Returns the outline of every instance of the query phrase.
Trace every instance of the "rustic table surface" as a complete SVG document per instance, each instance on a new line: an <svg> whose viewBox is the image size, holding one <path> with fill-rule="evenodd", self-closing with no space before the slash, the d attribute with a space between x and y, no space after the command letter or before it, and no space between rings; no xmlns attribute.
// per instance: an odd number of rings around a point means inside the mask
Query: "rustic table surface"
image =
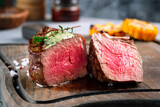
<svg viewBox="0 0 160 107"><path fill-rule="evenodd" d="M9 72L8 65L12 64L13 60L19 61L23 58L28 58L27 48L28 44L27 46L28 41L22 37L22 26L13 29L5 30L1 30L0 35L1 39L0 40L0 69L1 73L0 77L1 83L0 104L2 107L2 94L3 98L4 105L18 105L31 106L35 106L34 103L36 103L40 106L65 106L63 105L76 106L81 104L84 106L90 106L97 105L101 106L105 104L111 105L114 104L125 104L120 102L126 101L125 103L126 105L133 104L142 104L146 105L152 104L155 106L160 105L158 102L160 101L160 56L159 58L160 52L160 47L159 43L155 42L151 42L135 41L135 43L141 55L143 60L144 78L144 82L139 84L132 83L120 84L113 84L116 86L109 87L104 84L100 83L95 80L88 77L84 79L80 79L73 82L64 86L60 87L41 88L34 84L29 76L26 76L26 71L28 68L23 69L19 71L19 79L20 83L23 88L22 92L20 92L14 89L12 82L14 83L14 80L10 77ZM74 31L80 33L86 38L87 42L87 49L90 40L89 33L89 28L91 24L112 22L116 24L116 23L120 24L123 22L119 20L113 20L89 18L82 18L76 22L58 22L43 21L37 22L27 22L23 25L35 24L39 24L39 23L47 25L53 27L58 27L59 24L65 27L78 25L82 26ZM158 28L160 32L160 23L154 23ZM20 98L16 91L24 94ZM158 42L160 39L160 35L156 38ZM8 102L9 100L10 104L7 104ZM94 82L92 86L91 84ZM79 84L83 83L83 85ZM26 99L26 101L23 100Z"/></svg>

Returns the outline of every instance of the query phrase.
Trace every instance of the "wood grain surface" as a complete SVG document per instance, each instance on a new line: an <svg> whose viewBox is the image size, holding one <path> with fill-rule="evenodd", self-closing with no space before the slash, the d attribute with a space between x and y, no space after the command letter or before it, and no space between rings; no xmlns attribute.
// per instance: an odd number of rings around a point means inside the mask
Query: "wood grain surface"
<svg viewBox="0 0 160 107"><path fill-rule="evenodd" d="M67 105L70 106L74 106L87 103L102 101L106 101L129 100L160 100L160 64L160 45L153 42L148 42L136 41L135 43L141 55L143 60L144 78L144 82L139 84L133 83L114 83L113 86L110 86L109 83L102 83L96 80L90 75L89 75L84 78L73 81L61 86L49 87L40 87L36 85L26 73L27 73L28 67L25 67L25 68L18 71L19 73L18 79L21 86L20 89L22 92L24 99L20 97L14 89L14 85L11 83L13 80L10 75L9 72L10 72L8 68L4 65L4 61L0 61L1 68L0 70L2 74L1 77L1 81L2 90L2 94L6 103L8 101L14 102L15 106L16 105L35 106L35 104L41 106L63 106ZM20 62L22 58L26 58L28 57L28 53L27 49L28 45L1 45L0 48L1 52L6 56L12 65L13 65L13 60L16 60ZM25 96L27 100L26 102L25 100ZM88 45L88 40L87 43Z"/></svg>

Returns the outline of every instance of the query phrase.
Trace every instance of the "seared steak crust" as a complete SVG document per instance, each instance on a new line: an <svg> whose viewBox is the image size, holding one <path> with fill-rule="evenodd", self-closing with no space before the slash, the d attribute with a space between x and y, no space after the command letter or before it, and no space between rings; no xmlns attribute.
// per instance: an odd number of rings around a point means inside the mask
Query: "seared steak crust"
<svg viewBox="0 0 160 107"><path fill-rule="evenodd" d="M29 63L29 67L30 65L29 71L31 78L32 76L33 82L34 80L37 84L38 83L42 85L46 85L46 83L44 79L43 70L43 66L41 62L41 59L40 54L38 54L30 53L29 56L29 60L30 58Z"/></svg>
<svg viewBox="0 0 160 107"><path fill-rule="evenodd" d="M88 63L89 63L88 67L88 71L92 73L94 76L96 78L100 81L104 82L105 81L109 81L109 78L108 80L106 76L105 78L104 72L103 74L102 70L100 66L100 62L98 60L96 53L96 49L94 45L93 44L93 40L92 38L90 42L89 53L89 58L87 59L89 59Z"/></svg>

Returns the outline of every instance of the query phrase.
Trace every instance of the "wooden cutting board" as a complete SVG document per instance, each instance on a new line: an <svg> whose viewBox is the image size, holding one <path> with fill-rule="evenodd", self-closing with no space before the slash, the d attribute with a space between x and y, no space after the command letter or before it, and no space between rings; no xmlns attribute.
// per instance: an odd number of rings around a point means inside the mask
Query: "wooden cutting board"
<svg viewBox="0 0 160 107"><path fill-rule="evenodd" d="M28 58L28 53L27 49L28 45L0 45L0 58L1 58L0 62L1 80L2 94L4 102L4 105L11 106L50 106L89 106L96 106L115 105L119 106L124 104L128 105L132 104L137 105L141 104L145 105L160 106L160 96L160 45L154 42L150 42L136 41L135 43L141 55L143 60L144 78L144 83L132 83L134 82L126 83L117 83L113 84L113 86L109 83L102 83L93 78L92 75L89 75L84 78L73 81L68 83L64 85L52 87L40 87L35 84L27 74L28 67L23 68L25 69L18 70L18 76L12 78L10 75L10 71L7 66L12 65L13 60L16 60L20 62L22 58ZM87 45L88 49L89 40L88 38ZM14 66L11 68L14 69Z"/></svg>

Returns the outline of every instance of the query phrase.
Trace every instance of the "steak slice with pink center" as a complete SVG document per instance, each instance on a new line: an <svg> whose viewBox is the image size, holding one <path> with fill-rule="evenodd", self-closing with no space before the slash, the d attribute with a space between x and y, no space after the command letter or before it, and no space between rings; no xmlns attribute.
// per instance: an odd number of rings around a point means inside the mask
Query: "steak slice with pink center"
<svg viewBox="0 0 160 107"><path fill-rule="evenodd" d="M87 73L87 72L86 68L87 64L86 45L85 40L82 36L78 34L74 34L74 36L66 39L63 39L52 46L44 50L42 50L45 43L36 43L38 44L33 43L33 38L30 40L29 45L30 66L29 71L30 71L30 75L35 82L40 84L50 86L62 83L68 81L74 80L78 78L84 77ZM46 27L42 29L40 33L36 34L39 36L43 36L50 33L47 32L53 31L58 29L54 29L47 27ZM54 35L57 36L61 36L59 35ZM68 34L70 33L65 33Z"/></svg>
<svg viewBox="0 0 160 107"><path fill-rule="evenodd" d="M70 80L74 80L78 78L83 77L87 74L86 67L87 62L86 58L85 47L81 38L82 37L77 36L77 37L71 39L65 40L57 44L46 51L42 52L41 56L41 60L43 65L43 70L44 78L47 84L50 85L51 85L64 82Z"/></svg>
<svg viewBox="0 0 160 107"><path fill-rule="evenodd" d="M89 53L89 68L92 73L93 73L94 77L103 82L104 81L113 81L124 82L131 81L142 82L143 80L143 73L141 56L139 54L136 47L133 42L134 41L128 40L119 39L115 37L112 38L108 36L110 35L105 34L101 34L97 33L98 34L93 34L91 39Z"/></svg>

